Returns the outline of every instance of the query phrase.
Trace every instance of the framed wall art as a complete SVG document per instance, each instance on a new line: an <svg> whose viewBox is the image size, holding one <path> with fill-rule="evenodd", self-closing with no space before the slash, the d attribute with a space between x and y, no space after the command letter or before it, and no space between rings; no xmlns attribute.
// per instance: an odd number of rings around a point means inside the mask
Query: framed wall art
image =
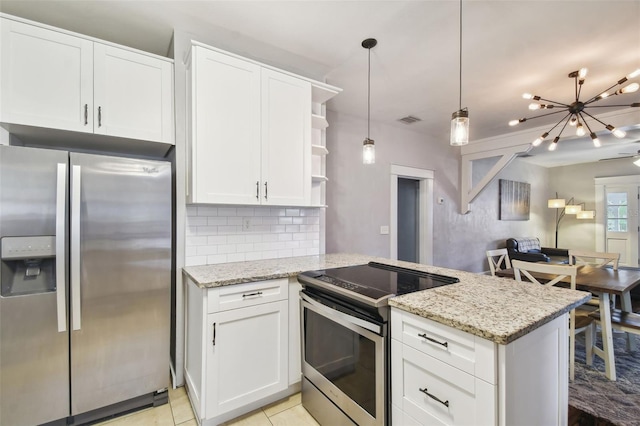
<svg viewBox="0 0 640 426"><path fill-rule="evenodd" d="M499 179L499 186L500 212L499 220L519 221L529 220L530 212L530 184L528 183Z"/></svg>

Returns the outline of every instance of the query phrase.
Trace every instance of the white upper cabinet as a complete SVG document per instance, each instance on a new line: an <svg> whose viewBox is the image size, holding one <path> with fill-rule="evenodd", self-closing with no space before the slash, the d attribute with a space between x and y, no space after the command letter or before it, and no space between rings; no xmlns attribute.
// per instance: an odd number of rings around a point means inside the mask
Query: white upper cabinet
<svg viewBox="0 0 640 426"><path fill-rule="evenodd" d="M94 43L94 133L137 139L171 143L173 139L172 80L173 67L170 62L111 46Z"/></svg>
<svg viewBox="0 0 640 426"><path fill-rule="evenodd" d="M192 138L190 159L191 163L192 184L191 197L194 203L260 204L260 160L261 156L260 135L260 67L245 61L199 47L192 49Z"/></svg>
<svg viewBox="0 0 640 426"><path fill-rule="evenodd" d="M190 59L188 77L191 100L188 104L191 116L188 195L190 203L240 204L291 206L310 206L312 202L312 138L312 81L226 52L198 44L193 46Z"/></svg>
<svg viewBox="0 0 640 426"><path fill-rule="evenodd" d="M91 133L173 144L173 65L171 60L99 42L61 30L46 28L2 17L1 22L0 82L2 90L0 97L0 122L12 125L30 126L67 131Z"/></svg>
<svg viewBox="0 0 640 426"><path fill-rule="evenodd" d="M262 158L263 204L302 206L310 204L311 176L311 83L288 75L267 69L262 69Z"/></svg>
<svg viewBox="0 0 640 426"><path fill-rule="evenodd" d="M93 133L93 43L88 40L2 18L0 19L1 49L0 55L1 67L0 121L10 123Z"/></svg>

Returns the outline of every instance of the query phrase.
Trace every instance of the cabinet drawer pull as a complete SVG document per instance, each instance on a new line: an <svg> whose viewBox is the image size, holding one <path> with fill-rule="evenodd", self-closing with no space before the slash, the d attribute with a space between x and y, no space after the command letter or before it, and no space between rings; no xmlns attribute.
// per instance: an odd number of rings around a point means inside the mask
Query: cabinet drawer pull
<svg viewBox="0 0 640 426"><path fill-rule="evenodd" d="M216 324L214 321L213 326L213 334L212 343L214 347L216 343Z"/></svg>
<svg viewBox="0 0 640 426"><path fill-rule="evenodd" d="M266 201L268 198L268 183L266 182L264 183L265 189L265 195L264 197Z"/></svg>
<svg viewBox="0 0 640 426"><path fill-rule="evenodd" d="M433 395L429 393L427 388L419 388L419 391L425 394L429 397L446 406L447 408L450 405L448 399L447 401L443 401L434 395Z"/></svg>
<svg viewBox="0 0 640 426"><path fill-rule="evenodd" d="M256 292L247 294L243 294L242 296L243 298L257 296L262 296L263 292L260 291Z"/></svg>
<svg viewBox="0 0 640 426"><path fill-rule="evenodd" d="M88 123L88 104L85 104L84 107L84 125L86 126Z"/></svg>
<svg viewBox="0 0 640 426"><path fill-rule="evenodd" d="M99 105L98 110L98 127L101 127L101 108Z"/></svg>
<svg viewBox="0 0 640 426"><path fill-rule="evenodd" d="M256 199L259 200L259 181L256 181Z"/></svg>
<svg viewBox="0 0 640 426"><path fill-rule="evenodd" d="M421 333L423 334L418 334L418 336L427 340L434 343L441 345L445 347L448 347L448 342L441 342L427 336L426 333Z"/></svg>

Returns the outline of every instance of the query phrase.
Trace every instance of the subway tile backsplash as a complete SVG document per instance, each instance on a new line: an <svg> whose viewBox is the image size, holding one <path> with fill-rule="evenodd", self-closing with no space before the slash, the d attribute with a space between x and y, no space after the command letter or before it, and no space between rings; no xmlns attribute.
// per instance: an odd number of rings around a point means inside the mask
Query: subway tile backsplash
<svg viewBox="0 0 640 426"><path fill-rule="evenodd" d="M320 208L291 208L234 206L188 205L186 223L186 266L300 256L319 254L320 224Z"/></svg>

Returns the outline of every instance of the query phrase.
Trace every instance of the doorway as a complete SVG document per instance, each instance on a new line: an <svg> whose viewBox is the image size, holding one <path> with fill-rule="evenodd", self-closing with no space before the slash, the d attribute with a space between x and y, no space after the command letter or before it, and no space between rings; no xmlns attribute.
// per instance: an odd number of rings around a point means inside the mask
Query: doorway
<svg viewBox="0 0 640 426"><path fill-rule="evenodd" d="M433 263L433 187L434 171L398 165L391 165L390 228L390 259L402 260L429 265Z"/></svg>
<svg viewBox="0 0 640 426"><path fill-rule="evenodd" d="M397 259L410 262L418 263L419 257L419 246L418 242L419 222L419 180L398 177L398 200L397 205L398 217L397 248L398 246Z"/></svg>

